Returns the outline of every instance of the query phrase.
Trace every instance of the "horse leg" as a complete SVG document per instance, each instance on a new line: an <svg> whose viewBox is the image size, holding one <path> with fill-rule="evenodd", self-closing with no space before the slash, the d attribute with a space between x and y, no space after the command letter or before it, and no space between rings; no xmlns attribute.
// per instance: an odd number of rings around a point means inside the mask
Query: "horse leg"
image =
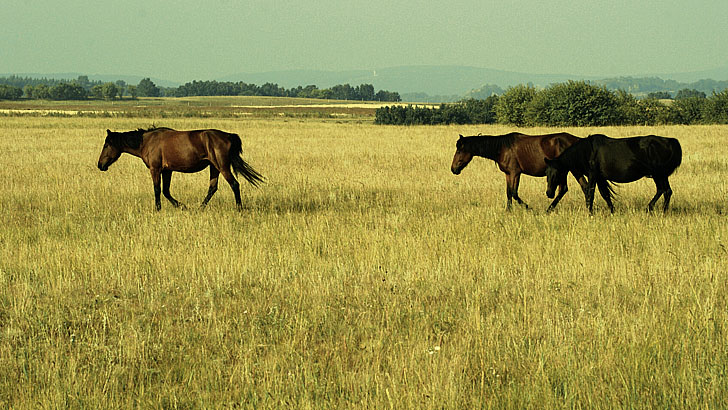
<svg viewBox="0 0 728 410"><path fill-rule="evenodd" d="M568 187L567 184L560 184L559 187L558 193L546 211L548 213L552 212L563 197L568 191Z"/></svg>
<svg viewBox="0 0 728 410"><path fill-rule="evenodd" d="M167 198L174 207L180 207L182 204L171 196L170 191L170 187L172 171L170 170L164 170L161 172L162 182L162 192L166 199Z"/></svg>
<svg viewBox="0 0 728 410"><path fill-rule="evenodd" d="M611 213L614 213L614 207L611 198L611 193L609 189L608 183L605 179L600 179L597 184L600 194L603 198L607 204L609 208Z"/></svg>
<svg viewBox="0 0 728 410"><path fill-rule="evenodd" d="M214 195L218 188L218 184L219 170L213 166L210 166L210 179L208 191L207 195L201 204L201 208L207 207L206 206L213 195Z"/></svg>
<svg viewBox="0 0 728 410"><path fill-rule="evenodd" d="M583 193L586 195L586 194L588 187L588 182L585 176L581 175L577 178L576 178L581 188Z"/></svg>
<svg viewBox="0 0 728 410"><path fill-rule="evenodd" d="M512 209L512 192L511 188L512 182L511 183L512 178L510 174L506 174L506 187L507 201L507 205L506 210L509 211Z"/></svg>
<svg viewBox="0 0 728 410"><path fill-rule="evenodd" d="M595 186L595 174L590 174L587 185L585 195L585 199L586 205L590 215L593 215L593 206Z"/></svg>
<svg viewBox="0 0 728 410"><path fill-rule="evenodd" d="M667 212L672 194L672 190L669 184L669 181L667 177L666 177L664 181L665 187L664 197L663 213Z"/></svg>
<svg viewBox="0 0 728 410"><path fill-rule="evenodd" d="M656 193L648 205L648 212L652 212L655 204L658 200L660 196L664 194L664 198L665 204L663 207L663 212L666 211L669 204L670 197L672 193L667 178L655 177L654 181L656 185Z"/></svg>
<svg viewBox="0 0 728 410"><path fill-rule="evenodd" d="M240 195L239 184L232 173L229 168L228 169L224 169L220 171L225 179L229 184L234 193L236 204L238 210L242 210L241 196Z"/></svg>
<svg viewBox="0 0 728 410"><path fill-rule="evenodd" d="M161 191L160 170L155 168L150 168L151 175L154 187L155 201L155 209L160 212L161 209Z"/></svg>
<svg viewBox="0 0 728 410"><path fill-rule="evenodd" d="M509 185L510 197L516 200L518 204L523 205L527 210L529 207L526 203L522 201L518 194L518 190L520 179L520 173L511 176ZM510 200L509 202L509 209L510 207Z"/></svg>

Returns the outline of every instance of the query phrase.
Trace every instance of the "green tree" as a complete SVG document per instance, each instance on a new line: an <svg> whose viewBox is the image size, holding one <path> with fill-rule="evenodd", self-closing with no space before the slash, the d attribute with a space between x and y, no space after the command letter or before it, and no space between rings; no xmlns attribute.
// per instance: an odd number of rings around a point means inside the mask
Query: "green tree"
<svg viewBox="0 0 728 410"><path fill-rule="evenodd" d="M101 85L101 87L102 97L106 100L110 100L115 98L119 92L118 88L115 84L111 82L108 82Z"/></svg>
<svg viewBox="0 0 728 410"><path fill-rule="evenodd" d="M635 125L644 123L643 112L638 100L633 95L622 89L620 89L615 92L615 97L617 105L617 109L618 121L620 125Z"/></svg>
<svg viewBox="0 0 728 410"><path fill-rule="evenodd" d="M126 88L127 86L126 82L123 80L119 80L115 82L115 84L118 89L118 95L120 99L122 99Z"/></svg>
<svg viewBox="0 0 728 410"><path fill-rule="evenodd" d="M641 110L641 124L636 125L662 125L671 123L671 113L669 107L668 107L657 99L645 99L638 102Z"/></svg>
<svg viewBox="0 0 728 410"><path fill-rule="evenodd" d="M38 99L51 99L50 87L44 84L38 84L34 89L33 94L33 98Z"/></svg>
<svg viewBox="0 0 728 410"><path fill-rule="evenodd" d="M582 81L569 81L565 83L554 84L536 94L527 108L526 117L526 122L535 125L562 126L595 126L612 125L620 123L617 99L615 95L604 87L595 86Z"/></svg>
<svg viewBox="0 0 728 410"><path fill-rule="evenodd" d="M376 101L385 102L397 102L401 101L401 98L398 92L392 92L384 90L381 90L376 93L374 100Z"/></svg>
<svg viewBox="0 0 728 410"><path fill-rule="evenodd" d="M90 96L94 98L95 99L102 99L103 97L102 86L99 84L92 86L90 92Z"/></svg>
<svg viewBox="0 0 728 410"><path fill-rule="evenodd" d="M656 92L651 92L647 94L647 98L650 99L672 99L672 97L670 93L666 91L654 91Z"/></svg>
<svg viewBox="0 0 728 410"><path fill-rule="evenodd" d="M358 94L358 99L366 101L373 101L375 98L375 90L373 85L369 84L362 84L356 88L356 94Z"/></svg>
<svg viewBox="0 0 728 410"><path fill-rule="evenodd" d="M676 98L672 105L669 108L672 113L670 117L672 123L687 124L697 124L703 122L703 114L704 106L707 101L705 97L691 97L687 98L683 97L684 98Z"/></svg>
<svg viewBox="0 0 728 410"><path fill-rule="evenodd" d="M50 88L50 95L51 99L56 100L79 100L86 99L88 94L86 90L77 83L74 82L70 83L61 83L57 85Z"/></svg>
<svg viewBox="0 0 728 410"><path fill-rule="evenodd" d="M536 89L531 85L521 85L508 88L499 99L495 107L496 115L499 123L520 126L526 125L527 118L526 115L527 108L536 95Z"/></svg>
<svg viewBox="0 0 728 410"><path fill-rule="evenodd" d="M32 85L28 84L23 87L24 95L25 93L26 98L31 99L35 97L34 92L35 94L35 87Z"/></svg>
<svg viewBox="0 0 728 410"><path fill-rule="evenodd" d="M678 100L690 98L700 98L704 99L706 98L706 94L704 92L693 89L691 89L686 88L678 91L675 97L675 100Z"/></svg>
<svg viewBox="0 0 728 410"><path fill-rule="evenodd" d="M713 92L713 95L706 100L703 110L703 118L706 123L728 124L728 89L725 89L719 93Z"/></svg>
<svg viewBox="0 0 728 410"><path fill-rule="evenodd" d="M160 89L148 78L143 78L140 82L136 88L136 92L138 96L143 97L159 97L160 93Z"/></svg>
<svg viewBox="0 0 728 410"><path fill-rule="evenodd" d="M137 90L137 86L132 85L128 85L127 88L127 90L132 99L137 99L138 95Z"/></svg>
<svg viewBox="0 0 728 410"><path fill-rule="evenodd" d="M16 100L21 98L23 94L23 90L18 87L0 84L0 100Z"/></svg>

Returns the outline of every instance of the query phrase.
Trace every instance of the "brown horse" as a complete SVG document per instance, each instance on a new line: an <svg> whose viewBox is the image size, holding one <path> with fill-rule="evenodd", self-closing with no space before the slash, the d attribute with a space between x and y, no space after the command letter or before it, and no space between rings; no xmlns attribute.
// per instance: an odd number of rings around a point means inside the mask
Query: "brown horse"
<svg viewBox="0 0 728 410"><path fill-rule="evenodd" d="M511 209L512 199L528 208L518 195L518 190L521 173L538 177L545 176L546 165L544 158L552 159L557 157L568 147L582 138L566 133L558 133L543 135L529 135L515 132L504 135L498 136L481 135L465 137L461 135L456 144L456 152L453 159L451 170L457 176L475 155L495 161L502 172L506 173L507 193L507 210ZM551 212L568 190L565 178L559 186L559 192L546 211ZM587 183L583 175L574 175L584 191Z"/></svg>
<svg viewBox="0 0 728 410"><path fill-rule="evenodd" d="M150 171L154 187L156 211L161 209L160 192L177 208L181 203L172 197L169 191L172 171L189 173L198 172L210 166L210 179L208 193L201 205L203 209L217 190L219 173L223 175L233 190L238 210L242 209L239 185L230 168L256 187L263 180L262 176L241 158L242 151L240 137L234 134L212 129L191 131L178 131L168 128L152 128L125 132L113 132L107 129L107 136L98 163L98 168L105 172L124 152L141 158Z"/></svg>

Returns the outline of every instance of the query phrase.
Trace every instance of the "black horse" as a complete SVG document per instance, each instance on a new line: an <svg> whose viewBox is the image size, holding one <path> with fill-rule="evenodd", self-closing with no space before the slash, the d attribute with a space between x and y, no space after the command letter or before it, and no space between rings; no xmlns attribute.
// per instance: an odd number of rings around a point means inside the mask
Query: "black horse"
<svg viewBox="0 0 728 410"><path fill-rule="evenodd" d="M652 211L655 204L660 196L664 195L663 211L667 212L672 192L668 178L681 164L682 156L681 145L677 139L652 135L617 139L610 138L601 134L595 134L573 144L555 159L544 159L548 166L546 171L547 179L547 197L553 198L556 187L565 182L567 174L571 172L575 175L587 175L588 181L585 197L588 210L592 214L595 184L613 214L614 210L612 199L614 192L609 182L625 183L635 181L645 177L652 178L656 184L657 192L648 205L648 210Z"/></svg>

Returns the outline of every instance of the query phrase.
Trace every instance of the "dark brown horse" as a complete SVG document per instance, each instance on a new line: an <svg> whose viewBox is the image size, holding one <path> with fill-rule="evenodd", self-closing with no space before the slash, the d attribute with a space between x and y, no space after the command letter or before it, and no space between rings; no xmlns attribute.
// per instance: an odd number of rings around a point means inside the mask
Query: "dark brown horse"
<svg viewBox="0 0 728 410"><path fill-rule="evenodd" d="M198 172L210 166L210 179L208 192L201 206L205 207L217 189L219 174L222 174L233 190L238 209L242 208L238 182L231 171L243 176L247 181L256 186L263 181L263 177L241 158L242 151L240 137L234 134L212 129L191 131L178 131L168 128L153 128L124 132L113 132L107 129L107 136L98 163L98 168L105 172L124 152L141 158L150 171L154 187L156 209L161 210L160 192L177 208L181 203L172 197L169 191L172 171L189 173Z"/></svg>
<svg viewBox="0 0 728 410"><path fill-rule="evenodd" d="M507 195L507 209L511 209L512 199L528 208L518 195L518 190L521 174L539 177L545 176L546 164L543 157L551 159L558 157L565 149L581 139L568 133L558 133L543 135L530 135L515 132L504 135L496 136L482 135L465 137L461 135L456 144L456 152L453 159L451 170L457 176L475 155L495 161L502 172L506 173ZM551 212L568 190L565 178L559 187L559 192L546 211ZM574 175L584 191L587 184L584 175Z"/></svg>

